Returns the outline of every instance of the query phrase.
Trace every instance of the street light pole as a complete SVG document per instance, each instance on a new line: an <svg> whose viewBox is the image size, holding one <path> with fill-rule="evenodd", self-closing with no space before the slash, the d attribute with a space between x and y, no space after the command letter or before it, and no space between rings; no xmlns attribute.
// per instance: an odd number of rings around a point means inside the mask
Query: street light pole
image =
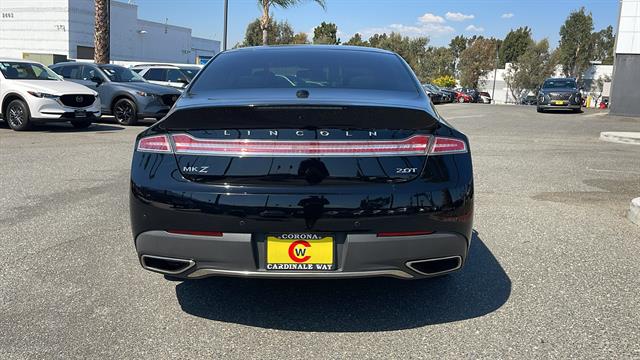
<svg viewBox="0 0 640 360"><path fill-rule="evenodd" d="M227 50L227 34L228 14L228 0L224 0L224 14L223 43L223 51Z"/></svg>
<svg viewBox="0 0 640 360"><path fill-rule="evenodd" d="M499 46L497 46L496 49L496 56L494 66L494 75L492 92L491 97L491 102L492 100L495 104L495 99L494 95L495 93L495 89L497 73L497 68L499 56Z"/></svg>

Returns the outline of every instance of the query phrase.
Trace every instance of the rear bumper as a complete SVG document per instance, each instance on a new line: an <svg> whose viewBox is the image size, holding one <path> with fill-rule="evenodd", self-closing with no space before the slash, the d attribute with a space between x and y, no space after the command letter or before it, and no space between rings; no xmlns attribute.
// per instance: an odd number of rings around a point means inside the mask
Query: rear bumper
<svg viewBox="0 0 640 360"><path fill-rule="evenodd" d="M551 109L565 109L576 110L581 109L581 104L569 104L571 103L563 105L541 104L537 104L538 108L546 110Z"/></svg>
<svg viewBox="0 0 640 360"><path fill-rule="evenodd" d="M174 234L163 231L147 231L137 236L135 242L137 252L143 267L149 270L173 275L184 278L201 278L211 276L265 277L274 278L319 278L374 277L383 276L404 279L415 279L439 275L460 269L466 259L469 241L465 236L453 233L436 233L427 235L390 237L379 238L374 234L335 234L335 271L275 271L266 269L266 255L265 234L232 233L217 237L193 235ZM148 256L173 259L184 261L184 269L169 272L151 266L145 261ZM439 271L422 272L419 264L413 262L433 259L449 259L450 266Z"/></svg>

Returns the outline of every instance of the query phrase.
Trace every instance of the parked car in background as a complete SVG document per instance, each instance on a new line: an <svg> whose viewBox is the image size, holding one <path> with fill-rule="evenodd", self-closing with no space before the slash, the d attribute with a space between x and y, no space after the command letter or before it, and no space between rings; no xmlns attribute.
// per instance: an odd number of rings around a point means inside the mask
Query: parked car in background
<svg viewBox="0 0 640 360"><path fill-rule="evenodd" d="M440 104L445 102L449 102L448 94L442 92L439 88L434 85L428 83L424 83L422 88L426 88L431 97L434 104Z"/></svg>
<svg viewBox="0 0 640 360"><path fill-rule="evenodd" d="M539 112L543 112L547 110L570 110L574 112L580 112L582 105L582 96L575 79L571 78L549 78L544 81L538 93L537 110Z"/></svg>
<svg viewBox="0 0 640 360"><path fill-rule="evenodd" d="M113 114L118 123L125 125L132 125L142 118L153 118L160 119L166 114L181 94L179 90L170 87L149 83L138 74L130 69L116 65L99 65L90 63L63 62L51 66L52 70L66 79L90 87L98 92L102 101L102 114Z"/></svg>
<svg viewBox="0 0 640 360"><path fill-rule="evenodd" d="M524 90L521 95L519 99L519 103L523 105L537 105L537 96L535 92L530 90Z"/></svg>
<svg viewBox="0 0 640 360"><path fill-rule="evenodd" d="M168 65L157 65L152 64L148 65L137 65L130 68L139 74L149 82L151 83L183 89L187 86L191 79L183 70L176 66Z"/></svg>
<svg viewBox="0 0 640 360"><path fill-rule="evenodd" d="M450 92L445 90L438 86L434 84L428 84L433 88L438 91L441 95L444 103L448 103L453 101L453 97Z"/></svg>
<svg viewBox="0 0 640 360"><path fill-rule="evenodd" d="M164 119L140 133L135 141L130 176L130 216L135 248L142 267L175 279L196 279L212 276L276 278L341 278L386 276L404 279L421 279L457 271L464 265L472 238L474 189L472 164L468 138L439 117L409 66L397 54L378 49L346 46L310 46L300 45L233 49L213 57Z"/></svg>
<svg viewBox="0 0 640 360"><path fill-rule="evenodd" d="M193 65L192 66L186 65L177 65L177 66L187 77L190 83L193 79L202 68L201 66Z"/></svg>
<svg viewBox="0 0 640 360"><path fill-rule="evenodd" d="M70 122L75 128L87 128L101 116L101 104L97 92L86 87L72 82L65 81L52 71L41 63L25 60L0 59L0 114L12 129L18 131L27 130L37 123L54 122Z"/></svg>
<svg viewBox="0 0 640 360"><path fill-rule="evenodd" d="M441 92L437 91L427 84L422 84L422 87L427 95L431 100L432 104L439 104L443 102L443 98Z"/></svg>
<svg viewBox="0 0 640 360"><path fill-rule="evenodd" d="M440 87L437 88L441 90L440 91L448 95L449 101L450 102L455 102L457 97L457 94L455 90L447 89Z"/></svg>
<svg viewBox="0 0 640 360"><path fill-rule="evenodd" d="M469 95L466 93L459 90L456 90L456 101L460 103L469 103L473 102L473 98Z"/></svg>
<svg viewBox="0 0 640 360"><path fill-rule="evenodd" d="M492 102L491 95L487 92L479 92L479 96L478 101L480 103L489 104Z"/></svg>

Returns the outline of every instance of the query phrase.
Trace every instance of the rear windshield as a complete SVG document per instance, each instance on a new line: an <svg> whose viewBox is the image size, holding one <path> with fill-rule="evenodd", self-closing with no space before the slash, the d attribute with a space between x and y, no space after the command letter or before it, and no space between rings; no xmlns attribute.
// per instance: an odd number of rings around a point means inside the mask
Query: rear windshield
<svg viewBox="0 0 640 360"><path fill-rule="evenodd" d="M543 88L547 88L545 89L552 88L576 88L576 84L575 80L571 79L559 79L557 80L546 80L543 85Z"/></svg>
<svg viewBox="0 0 640 360"><path fill-rule="evenodd" d="M272 88L328 88L409 91L417 92L417 88L408 69L397 56L390 54L351 50L307 49L265 49L253 51L250 50L222 53L207 65L189 91L194 92L206 90Z"/></svg>

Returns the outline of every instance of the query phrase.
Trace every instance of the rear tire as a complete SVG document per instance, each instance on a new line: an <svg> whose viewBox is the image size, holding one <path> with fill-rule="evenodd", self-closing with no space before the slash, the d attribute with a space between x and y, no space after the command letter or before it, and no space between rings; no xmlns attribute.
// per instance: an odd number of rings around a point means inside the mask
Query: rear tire
<svg viewBox="0 0 640 360"><path fill-rule="evenodd" d="M575 113L581 113L583 112L581 108L577 109L573 109L572 112Z"/></svg>
<svg viewBox="0 0 640 360"><path fill-rule="evenodd" d="M85 129L91 126L92 123L89 121L71 121L71 125L72 124L74 128L79 129Z"/></svg>
<svg viewBox="0 0 640 360"><path fill-rule="evenodd" d="M136 124L137 120L137 108L135 103L129 99L125 98L120 98L122 99L117 100L113 106L112 112L117 122L122 125L132 125Z"/></svg>
<svg viewBox="0 0 640 360"><path fill-rule="evenodd" d="M536 111L539 113L543 113L544 111L542 108L538 107L537 106Z"/></svg>
<svg viewBox="0 0 640 360"><path fill-rule="evenodd" d="M17 99L10 102L6 109L4 117L9 127L15 131L22 131L29 130L32 126L31 118L29 109L26 103L21 100Z"/></svg>

